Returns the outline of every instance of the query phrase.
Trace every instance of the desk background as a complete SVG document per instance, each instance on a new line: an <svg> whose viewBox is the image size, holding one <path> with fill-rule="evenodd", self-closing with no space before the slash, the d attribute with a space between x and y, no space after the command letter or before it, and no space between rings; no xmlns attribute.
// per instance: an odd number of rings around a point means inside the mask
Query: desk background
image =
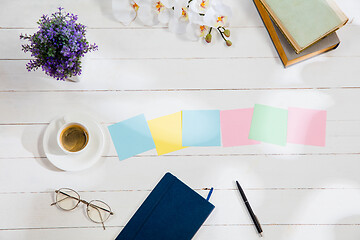
<svg viewBox="0 0 360 240"><path fill-rule="evenodd" d="M306 239L343 240L360 238L360 113L358 105L360 98L360 43L360 0L337 0L350 19L349 24L338 31L341 43L338 49L287 69L283 68L270 39L251 0L226 0L233 10L231 33L232 47L226 47L216 33L212 44L186 41L171 33L163 26L148 28L136 23L125 27L113 19L110 0L62 0L58 1L38 0L0 0L0 239L114 239L151 190L166 172L170 171L204 196L203 187L215 187L212 200L216 208L194 239L259 239L237 191L234 180L239 180L263 226L265 239L281 240L285 239L300 240ZM216 147L190 148L164 156L157 156L154 150L121 162L117 159L114 147L109 142L101 160L96 166L88 170L76 173L59 171L48 162L42 148L42 136L49 122L60 115L80 111L93 115L104 127L144 112L148 120L184 109L228 109L252 107L256 103L284 107L300 107L328 110L326 148L288 144L286 148L269 144L229 148ZM88 40L99 44L99 51L87 55L83 62L83 72L78 83L55 81L40 71L28 73L24 67L30 56L21 52L19 34L36 32L36 22L42 14L54 12L60 6L79 15L79 21L88 26ZM84 200L101 199L108 203L116 214L106 222L107 230L87 219L83 207L71 212L63 212L49 204L53 201L52 191L61 187L70 187L79 191Z"/></svg>

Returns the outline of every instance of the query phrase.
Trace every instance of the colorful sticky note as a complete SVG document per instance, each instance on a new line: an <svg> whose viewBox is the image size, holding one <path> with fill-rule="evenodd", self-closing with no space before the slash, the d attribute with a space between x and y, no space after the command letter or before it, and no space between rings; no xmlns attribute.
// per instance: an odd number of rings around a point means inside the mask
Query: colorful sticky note
<svg viewBox="0 0 360 240"><path fill-rule="evenodd" d="M253 140L248 138L252 119L253 112L253 108L247 108L249 109L244 109L226 110L220 111L221 132L222 138L222 145L225 147L259 144L260 142Z"/></svg>
<svg viewBox="0 0 360 240"><path fill-rule="evenodd" d="M161 117L148 121L148 123L156 148L158 155L161 155L179 150L184 148L186 148L182 146L182 115L181 111L176 113Z"/></svg>
<svg viewBox="0 0 360 240"><path fill-rule="evenodd" d="M249 139L270 143L285 146L287 139L287 127L288 111L284 109L267 106L265 105L255 104L251 125L249 136Z"/></svg>
<svg viewBox="0 0 360 240"><path fill-rule="evenodd" d="M142 114L112 125L108 127L112 140L117 152L119 159L123 160L133 156L155 148L155 145L147 122L144 115Z"/></svg>
<svg viewBox="0 0 360 240"><path fill-rule="evenodd" d="M220 121L220 110L187 110L182 112L182 145L185 146L221 146Z"/></svg>
<svg viewBox="0 0 360 240"><path fill-rule="evenodd" d="M322 110L316 110L297 108L288 108L288 130L287 141L290 143L319 146L325 146L326 132L326 111Z"/></svg>

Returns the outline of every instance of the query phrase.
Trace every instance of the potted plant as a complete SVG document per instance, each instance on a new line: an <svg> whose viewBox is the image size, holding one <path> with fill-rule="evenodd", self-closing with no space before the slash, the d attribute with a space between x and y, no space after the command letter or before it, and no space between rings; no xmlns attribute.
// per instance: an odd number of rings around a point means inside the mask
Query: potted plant
<svg viewBox="0 0 360 240"><path fill-rule="evenodd" d="M20 35L20 39L27 40L30 42L22 45L22 49L25 53L30 52L33 59L25 65L28 71L36 70L41 67L42 70L48 75L59 80L65 80L81 74L81 58L87 53L98 49L97 44L89 44L85 37L86 33L86 28L83 24L77 23L78 16L76 15L64 12L62 7L56 12L50 15L52 16L43 15L37 23L39 24L39 30L32 35L22 34Z"/></svg>

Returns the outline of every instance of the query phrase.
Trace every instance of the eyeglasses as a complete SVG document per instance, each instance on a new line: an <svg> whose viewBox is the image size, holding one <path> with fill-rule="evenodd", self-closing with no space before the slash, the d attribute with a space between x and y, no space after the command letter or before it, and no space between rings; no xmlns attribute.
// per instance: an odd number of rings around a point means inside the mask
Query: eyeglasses
<svg viewBox="0 0 360 240"><path fill-rule="evenodd" d="M62 188L55 191L55 196L56 202L52 203L51 206L56 205L63 210L69 211L73 210L78 206L80 202L87 205L87 209L86 213L90 220L96 223L101 223L105 231L104 222L112 215L114 214L109 206L105 202L98 200L93 200L89 202L84 200L80 199L80 195L75 191L71 189L67 188Z"/></svg>

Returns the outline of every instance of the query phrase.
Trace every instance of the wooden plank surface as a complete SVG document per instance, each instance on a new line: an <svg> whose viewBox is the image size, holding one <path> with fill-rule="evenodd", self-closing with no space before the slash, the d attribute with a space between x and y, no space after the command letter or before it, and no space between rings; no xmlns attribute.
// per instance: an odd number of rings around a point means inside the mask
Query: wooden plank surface
<svg viewBox="0 0 360 240"><path fill-rule="evenodd" d="M359 208L354 209L355 204L360 200L360 194L358 189L312 190L247 190L248 197L252 202L252 206L256 211L258 217L264 225L277 224L286 224L290 225L297 224L322 224L326 225L335 224L357 224L358 218L347 218L347 216L355 215L359 216L360 212ZM90 226L94 227L99 225L88 220L83 210L87 206L82 205L70 212L66 211L62 211L55 206L49 206L54 201L52 192L44 192L40 193L1 194L1 204L7 203L7 207L11 209L18 208L17 212L7 218L6 224L2 221L0 227L1 229L32 228L40 227L41 228L70 227L74 226L85 227ZM134 213L133 209L140 206L141 202L146 198L150 191L120 191L104 192L79 192L82 198L87 200L100 199L111 205L115 214L106 222L108 226L124 226ZM207 225L251 225L251 220L246 212L246 209L237 190L216 190L212 197L212 201L216 207L205 223ZM21 213L26 213L33 218L33 222L26 218L22 217ZM0 213L4 216L9 211L2 209ZM340 193L344 199L350 199L344 202L343 199L336 197ZM199 193L206 197L207 190Z"/></svg>
<svg viewBox="0 0 360 240"><path fill-rule="evenodd" d="M125 26L118 22L117 22L112 13L112 5L111 1L92 0L76 0L78 1L66 0L51 1L43 0L34 0L30 1L22 0L13 1L1 0L0 3L2 7L0 10L0 28L37 28L36 21L44 14L49 14L57 10L58 7L63 7L66 11L74 13L78 15L80 21L90 28L145 28L137 22L132 23L130 26ZM233 16L231 20L231 27L263 27L260 19L258 16L252 0L241 0L237 1L227 0L223 1L232 8ZM360 4L358 1L350 0L335 1L347 15L350 19L351 25L359 25L359 19L358 19ZM17 17L20 14L9 14L9 12L15 13L21 10L22 18ZM158 27L164 27L162 26L153 26Z"/></svg>
<svg viewBox="0 0 360 240"><path fill-rule="evenodd" d="M345 235L347 240L357 240L360 235L360 228L356 225L264 225L262 227L266 233L264 236L265 239L270 239L287 240L285 239L300 240L310 238L320 239L337 240L344 239ZM108 227L106 231L102 231L98 228L57 228L55 235L51 235L55 230L53 229L33 229L0 231L0 236L4 239L43 239L51 236L53 240L71 239L75 237L85 237L90 240L107 239L114 239L116 235L121 231L122 227ZM245 238L249 240L256 240L259 238L254 229L253 226L244 225L228 226L208 226L204 225L199 231L194 239L212 239L217 240L239 238ZM349 231L353 235L346 235Z"/></svg>
<svg viewBox="0 0 360 240"><path fill-rule="evenodd" d="M104 123L113 123L144 113L148 120L182 110L201 109L218 109L222 110L253 107L255 103L272 105L280 108L298 107L328 110L327 120L345 120L349 121L360 120L360 111L354 111L358 103L352 100L359 95L359 88L351 88L349 89L322 89L266 90L231 90L227 91L219 90L204 91L200 90L194 91L90 91L80 92L76 91L44 92L6 92L0 93L0 108L3 112L0 124L17 123L48 123L58 116L71 112L87 112Z"/></svg>
<svg viewBox="0 0 360 240"><path fill-rule="evenodd" d="M165 173L169 171L177 175L195 189L200 189L211 186L220 191L224 190L235 189L234 180L238 179L243 184L245 189L254 190L266 190L270 191L280 189L304 190L349 189L360 189L358 182L360 177L357 173L357 168L359 160L359 154L331 154L325 155L282 156L275 155L259 156L174 156L152 157L137 157L119 162L116 157L103 157L94 168L77 173L65 172L55 168L45 158L0 159L1 173L0 180L7 183L0 186L0 192L6 194L37 192L52 190L66 186L70 186L76 189L84 191L129 191L134 190L149 191ZM51 179L51 185L42 179ZM204 173L198 178L199 172ZM359 209L354 205L354 209Z"/></svg>
<svg viewBox="0 0 360 240"><path fill-rule="evenodd" d="M350 88L359 86L356 76L360 76L360 69L353 66L360 65L360 57L328 57L328 55L322 55L287 69L283 68L281 62L277 57L271 58L197 59L168 59L164 61L160 59L100 59L88 59L83 65L83 74L79 77L80 82L75 84L71 82L59 82L49 77L40 71L29 72L24 68L28 60L0 60L0 72L2 77L0 91L54 91L75 90L79 91L96 90L155 90L228 89L241 90L292 89L305 88L309 89L344 88ZM249 71L246 69L256 69L261 67L262 71ZM217 66L218 70L211 70L209 66ZM272 44L268 43L267 48L272 49Z"/></svg>
<svg viewBox="0 0 360 240"><path fill-rule="evenodd" d="M164 173L170 171L205 197L208 191L200 190L205 187L215 187L211 201L217 207L193 239L259 239L234 184L234 179L241 182L255 211L263 225L265 239L282 240L318 239L331 240L360 239L360 176L358 172L360 164L360 112L357 105L360 98L359 68L360 52L358 41L360 34L360 0L342 0L337 2L350 19L348 25L338 31L341 43L338 49L289 68L284 69L251 0L223 0L231 7L234 14L231 24L232 47L228 49L216 34L213 43L209 45L199 42L186 41L167 31L164 25L147 28L136 21L129 26L124 26L112 16L111 1L91 0L61 0L57 1L35 0L0 1L0 217L0 239L114 239ZM285 147L266 144L228 148L217 147L189 148L163 156L157 156L155 149L120 162L108 135L107 146L100 161L92 168L79 172L65 172L56 168L46 159L42 144L42 136L49 123L58 116L72 112L85 112L96 118L103 126L105 134L107 125L144 113L148 120L185 109L231 109L252 107L256 102L286 108L291 106L328 110L326 147L318 147L289 144ZM33 33L36 29L36 22L42 14L53 12L60 6L79 15L79 20L88 26L88 40L101 46L99 51L88 55L83 62L83 73L78 83L55 81L40 71L27 73L25 65L31 56L20 51L19 33ZM53 200L53 191L61 186L77 189L85 200L100 199L108 203L116 214L106 223L107 231L87 219L83 206L72 212L64 212L49 205Z"/></svg>
<svg viewBox="0 0 360 240"><path fill-rule="evenodd" d="M92 29L88 30L87 37L90 43L94 42L100 46L98 51L88 54L86 58L97 59L149 59L208 58L212 59L257 57L260 58L273 58L278 56L271 44L268 34L264 28L236 28L231 30L232 34L231 39L234 44L230 47L226 47L224 42L219 35L214 33L214 38L211 44L207 44L203 42L191 41L187 41L180 38L176 35L162 29L153 29L148 28L144 29ZM31 29L0 29L0 43L1 59L29 59L31 54L26 54L21 51L21 44L27 43L19 40L19 36L26 33L30 34L35 31ZM352 38L351 36L360 34L360 26L355 25L343 27L339 31L339 36L342 42L340 47L341 51L333 51L329 52L328 56L351 57L360 57L360 47L357 43L357 38Z"/></svg>

